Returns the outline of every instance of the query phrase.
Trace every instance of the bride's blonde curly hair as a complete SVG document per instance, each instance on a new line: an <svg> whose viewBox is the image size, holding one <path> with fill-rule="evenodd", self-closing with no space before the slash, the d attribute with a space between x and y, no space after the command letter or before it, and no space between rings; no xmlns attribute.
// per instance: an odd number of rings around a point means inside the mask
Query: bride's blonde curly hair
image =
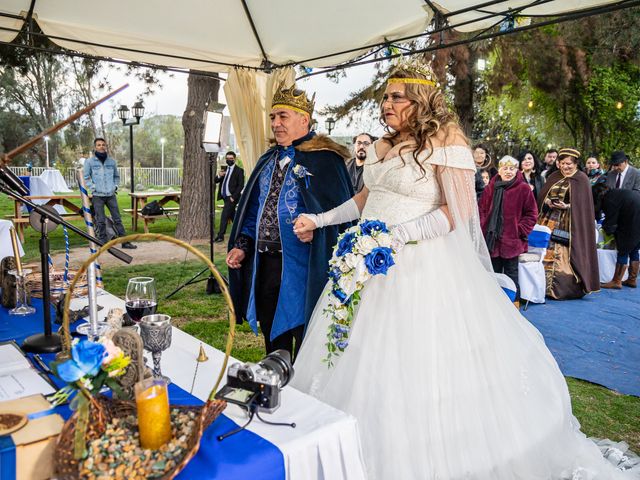
<svg viewBox="0 0 640 480"><path fill-rule="evenodd" d="M440 88L434 85L411 83L405 83L405 97L412 102L403 113L404 121L416 143L419 147L413 151L413 157L424 176L425 170L418 158L418 154L425 148L429 150L429 154L426 158L430 157L433 153L434 148L431 138L442 130L447 138L454 128L457 132L461 131L457 115L448 107L445 96ZM414 78L428 80L433 80L422 73L405 66L398 66L390 71L389 78ZM394 145L401 132L391 129L384 121L383 102L380 106L380 122L388 134L382 139ZM403 149L412 147L406 146L401 149L401 154Z"/></svg>

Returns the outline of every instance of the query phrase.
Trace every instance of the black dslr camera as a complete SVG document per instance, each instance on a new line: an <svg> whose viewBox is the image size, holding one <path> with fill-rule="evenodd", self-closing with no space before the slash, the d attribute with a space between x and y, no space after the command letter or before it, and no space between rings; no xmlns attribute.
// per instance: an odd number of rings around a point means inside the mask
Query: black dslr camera
<svg viewBox="0 0 640 480"><path fill-rule="evenodd" d="M294 372L289 353L285 350L276 350L256 364L248 363L234 363L227 370L227 383L215 396L216 398L245 407L249 410L256 410L271 413L280 406L280 391L293 377Z"/></svg>

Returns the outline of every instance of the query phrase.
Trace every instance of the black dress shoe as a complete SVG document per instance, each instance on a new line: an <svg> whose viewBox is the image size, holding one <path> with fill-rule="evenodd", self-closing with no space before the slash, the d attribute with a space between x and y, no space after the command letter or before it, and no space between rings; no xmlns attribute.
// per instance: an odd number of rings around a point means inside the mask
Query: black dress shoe
<svg viewBox="0 0 640 480"><path fill-rule="evenodd" d="M122 244L122 248L127 249L137 249L137 246L129 242L126 242Z"/></svg>
<svg viewBox="0 0 640 480"><path fill-rule="evenodd" d="M214 240L215 243L220 243L224 241L224 238L222 237L216 237Z"/></svg>

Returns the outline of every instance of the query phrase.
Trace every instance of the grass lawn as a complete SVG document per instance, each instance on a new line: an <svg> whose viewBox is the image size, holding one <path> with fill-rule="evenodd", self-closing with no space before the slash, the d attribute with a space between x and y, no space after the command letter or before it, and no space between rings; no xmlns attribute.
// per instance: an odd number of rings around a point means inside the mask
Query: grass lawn
<svg viewBox="0 0 640 480"><path fill-rule="evenodd" d="M107 290L117 296L124 297L128 278L135 276L150 276L156 278L159 304L158 312L170 315L175 325L206 343L221 350L225 347L228 322L226 305L220 295L206 296L204 282L189 286L168 300L163 299L166 295L204 268L197 260L180 263L162 263L137 266L112 267L102 272ZM635 452L640 452L640 398L622 395L597 385L567 377L574 413L581 423L583 431L589 436L627 442ZM261 337L254 335L246 323L237 326L232 356L244 361L256 362L262 358L264 346ZM39 234L29 227L25 231L24 245L27 260L39 259L38 246ZM172 219L161 219L150 225L150 232L173 235L177 221ZM63 229L59 228L50 235L52 253L64 250ZM13 201L3 196L0 200L0 218L13 214ZM129 208L129 197L125 191L118 194L120 209ZM70 246L81 246L86 243L83 239L70 232ZM228 272L221 256L215 263L224 276ZM130 229L130 216L123 214L125 228ZM76 225L84 229L83 221L75 221ZM208 245L198 247L207 252Z"/></svg>

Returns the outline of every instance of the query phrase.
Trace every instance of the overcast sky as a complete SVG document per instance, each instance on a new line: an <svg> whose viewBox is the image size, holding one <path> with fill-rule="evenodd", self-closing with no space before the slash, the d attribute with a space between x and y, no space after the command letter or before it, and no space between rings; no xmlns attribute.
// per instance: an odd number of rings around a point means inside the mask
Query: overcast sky
<svg viewBox="0 0 640 480"><path fill-rule="evenodd" d="M337 83L327 79L325 75L318 75L310 77L299 82L298 86L310 93L316 92L316 111L327 105L337 104L342 101L352 92L360 89L368 84L373 75L374 67L369 65L347 69L347 77L342 79ZM174 73L172 79L168 74L160 73L163 85L162 90L153 96L144 100L145 115L165 114L182 115L186 106L187 92L187 74ZM115 111L120 104L124 104L130 107L135 101L137 96L143 89L142 85L134 78L127 78L123 73L119 73L114 70L109 74L109 79L114 89L127 82L130 86L111 100L97 108L98 114L103 114L106 121L116 120ZM380 134L381 130L377 118L371 118L367 117L356 120L351 127L347 127L345 122L339 122L331 135L351 135L361 131L369 131ZM319 132L325 132L324 118L314 115L320 124ZM224 95L221 88L221 97Z"/></svg>

